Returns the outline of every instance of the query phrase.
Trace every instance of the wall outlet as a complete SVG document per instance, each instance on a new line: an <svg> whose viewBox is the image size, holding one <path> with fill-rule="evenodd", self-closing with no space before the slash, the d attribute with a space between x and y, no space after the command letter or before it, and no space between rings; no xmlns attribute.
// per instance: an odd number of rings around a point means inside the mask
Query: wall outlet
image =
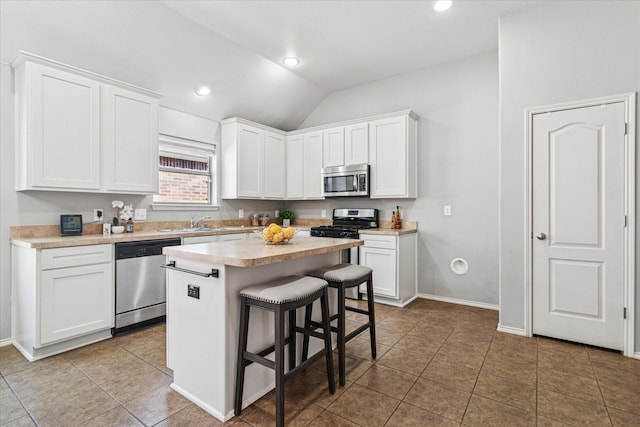
<svg viewBox="0 0 640 427"><path fill-rule="evenodd" d="M452 209L450 205L445 205L443 208L443 215L446 216L451 216L452 214Z"/></svg>
<svg viewBox="0 0 640 427"><path fill-rule="evenodd" d="M134 212L134 220L139 221L145 221L147 218L147 213L146 209L141 208L139 209L135 209Z"/></svg>
<svg viewBox="0 0 640 427"><path fill-rule="evenodd" d="M240 218L244 218L244 211L243 209L239 209L238 212L238 217Z"/></svg>
<svg viewBox="0 0 640 427"><path fill-rule="evenodd" d="M327 209L322 209L321 212L321 216L322 218L326 218L327 213L326 210Z"/></svg>
<svg viewBox="0 0 640 427"><path fill-rule="evenodd" d="M188 289L187 296L190 297L197 299L200 299L200 286L195 285L191 284L188 284Z"/></svg>
<svg viewBox="0 0 640 427"><path fill-rule="evenodd" d="M93 211L94 213L93 217L94 215L93 221L96 222L102 222L104 219L104 214L103 209L94 209Z"/></svg>

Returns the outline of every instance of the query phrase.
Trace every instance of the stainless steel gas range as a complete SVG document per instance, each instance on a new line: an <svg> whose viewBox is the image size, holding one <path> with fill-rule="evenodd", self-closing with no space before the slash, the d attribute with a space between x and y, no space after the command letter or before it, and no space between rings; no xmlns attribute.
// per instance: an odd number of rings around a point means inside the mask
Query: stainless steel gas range
<svg viewBox="0 0 640 427"><path fill-rule="evenodd" d="M378 210L367 208L365 209L334 209L332 217L332 225L326 226L311 227L310 232L311 236L318 237L349 238L358 238L358 231L363 229L374 228L378 228Z"/></svg>
<svg viewBox="0 0 640 427"><path fill-rule="evenodd" d="M359 231L365 229L374 228L378 227L378 209L363 208L365 209L334 209L332 216L332 225L324 226L311 227L310 234L313 237L348 238L356 239L359 238ZM347 249L342 252L342 261L348 263L355 264L359 264L358 248ZM357 287L347 289L346 297L354 299L362 299Z"/></svg>

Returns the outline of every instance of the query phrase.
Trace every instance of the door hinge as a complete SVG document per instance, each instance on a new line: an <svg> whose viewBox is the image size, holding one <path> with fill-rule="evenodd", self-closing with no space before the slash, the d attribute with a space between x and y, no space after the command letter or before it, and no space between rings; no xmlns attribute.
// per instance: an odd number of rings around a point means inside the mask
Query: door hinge
<svg viewBox="0 0 640 427"><path fill-rule="evenodd" d="M627 309L625 306L623 309L623 319L627 319Z"/></svg>
<svg viewBox="0 0 640 427"><path fill-rule="evenodd" d="M627 135L628 133L628 124L629 123L625 122L624 131L624 135Z"/></svg>
<svg viewBox="0 0 640 427"><path fill-rule="evenodd" d="M624 226L626 229L627 225L627 215L625 215L624 218Z"/></svg>

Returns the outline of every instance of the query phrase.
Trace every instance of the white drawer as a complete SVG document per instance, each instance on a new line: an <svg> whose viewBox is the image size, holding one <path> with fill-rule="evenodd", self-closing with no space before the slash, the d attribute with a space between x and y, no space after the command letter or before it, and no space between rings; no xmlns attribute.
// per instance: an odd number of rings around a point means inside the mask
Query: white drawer
<svg viewBox="0 0 640 427"><path fill-rule="evenodd" d="M382 235L368 234L360 234L360 238L365 241L364 245L365 247L380 248L387 249L391 249L395 250L397 247L397 237L395 236Z"/></svg>
<svg viewBox="0 0 640 427"><path fill-rule="evenodd" d="M48 249L41 250L41 268L42 270L101 263L111 262L113 258L113 245L109 244L95 245Z"/></svg>

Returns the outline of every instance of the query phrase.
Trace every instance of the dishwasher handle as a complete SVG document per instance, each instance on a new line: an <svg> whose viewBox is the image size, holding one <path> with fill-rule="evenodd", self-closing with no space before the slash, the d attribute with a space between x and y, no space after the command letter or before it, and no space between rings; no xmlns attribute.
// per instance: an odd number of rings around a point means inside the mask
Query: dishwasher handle
<svg viewBox="0 0 640 427"><path fill-rule="evenodd" d="M162 264L160 267L186 273L197 275L203 277L208 277L219 278L219 269L211 269L211 273L204 273L187 269L177 267L175 261L171 261L166 264Z"/></svg>

